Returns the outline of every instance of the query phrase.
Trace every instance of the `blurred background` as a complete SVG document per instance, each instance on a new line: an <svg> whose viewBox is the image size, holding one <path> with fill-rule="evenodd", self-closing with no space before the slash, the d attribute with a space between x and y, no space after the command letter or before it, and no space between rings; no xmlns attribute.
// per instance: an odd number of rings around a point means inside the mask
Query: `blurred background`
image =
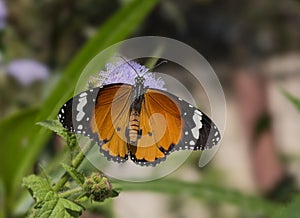
<svg viewBox="0 0 300 218"><path fill-rule="evenodd" d="M219 151L212 161L204 168L198 168L199 153L193 154L186 163L169 177L156 181L158 189L143 191L143 186L124 188L119 197L109 200L104 203L89 206L83 217L179 217L200 217L204 218L227 217L273 217L277 215L275 211L291 202L297 195L300 183L300 148L297 137L300 132L300 105L298 99L300 94L300 2L295 0L228 1L204 0L143 0L88 0L84 1L68 0L12 0L8 1L0 0L0 160L0 214L4 217L23 217L31 202L25 197L20 200L17 193L26 193L21 187L21 178L37 170L39 163L51 169L62 151L61 142L57 136L35 125L36 122L47 119L54 119L60 106L70 97L81 71L91 58L103 49L112 44L131 37L149 35L164 36L179 40L194 48L205 57L212 66L219 78L225 92L227 107L227 120L226 127ZM169 178L183 182L174 194L165 191L159 183ZM199 184L200 195L194 196L191 187ZM198 95L196 87L192 93Z"/></svg>

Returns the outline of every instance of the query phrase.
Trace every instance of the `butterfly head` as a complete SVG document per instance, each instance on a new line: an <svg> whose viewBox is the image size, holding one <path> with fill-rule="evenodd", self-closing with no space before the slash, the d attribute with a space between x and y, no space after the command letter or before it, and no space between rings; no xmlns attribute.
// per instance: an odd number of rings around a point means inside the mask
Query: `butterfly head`
<svg viewBox="0 0 300 218"><path fill-rule="evenodd" d="M136 78L135 76L135 84L138 85L144 85L145 79L145 78L141 76L137 76Z"/></svg>

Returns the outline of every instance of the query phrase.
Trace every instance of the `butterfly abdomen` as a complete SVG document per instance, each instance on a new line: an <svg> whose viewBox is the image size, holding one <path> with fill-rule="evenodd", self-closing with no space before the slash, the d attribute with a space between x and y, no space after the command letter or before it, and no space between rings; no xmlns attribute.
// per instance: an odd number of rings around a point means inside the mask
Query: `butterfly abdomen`
<svg viewBox="0 0 300 218"><path fill-rule="evenodd" d="M129 125L128 132L128 134L129 144L134 145L138 144L137 143L139 130L140 128L140 116L138 112L134 110L130 113Z"/></svg>

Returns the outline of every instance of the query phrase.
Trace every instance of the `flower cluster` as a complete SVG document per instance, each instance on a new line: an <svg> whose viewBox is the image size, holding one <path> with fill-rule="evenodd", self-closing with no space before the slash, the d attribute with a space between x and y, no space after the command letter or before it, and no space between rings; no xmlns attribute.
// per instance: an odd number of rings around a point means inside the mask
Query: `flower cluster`
<svg viewBox="0 0 300 218"><path fill-rule="evenodd" d="M33 82L47 80L49 76L49 70L46 66L39 62L34 60L26 59L18 59L18 60L11 61L7 67L7 74L16 79L20 84L24 86L28 86L32 84Z"/></svg>
<svg viewBox="0 0 300 218"><path fill-rule="evenodd" d="M89 177L87 178L84 184L84 189L85 191L92 200L100 202L105 200L105 199L110 197L114 197L118 195L118 192L117 192L113 190L109 180L108 178L98 173L94 173Z"/></svg>
<svg viewBox="0 0 300 218"><path fill-rule="evenodd" d="M135 82L135 78L138 74L140 76L144 75L145 81L145 86L149 86L150 88L154 88L163 90L167 90L164 87L164 81L160 78L156 78L154 74L155 73L149 72L148 68L133 61L128 61L130 62L119 62L106 64L106 70L102 71L100 71L99 76L99 84L100 86L114 83L125 83L133 85Z"/></svg>
<svg viewBox="0 0 300 218"><path fill-rule="evenodd" d="M6 25L7 9L6 4L4 0L0 0L0 30L3 30L4 29Z"/></svg>

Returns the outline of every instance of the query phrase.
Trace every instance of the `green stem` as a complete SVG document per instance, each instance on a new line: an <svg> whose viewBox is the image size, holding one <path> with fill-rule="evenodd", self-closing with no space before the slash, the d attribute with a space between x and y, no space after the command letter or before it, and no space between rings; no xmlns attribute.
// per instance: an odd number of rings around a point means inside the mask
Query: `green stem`
<svg viewBox="0 0 300 218"><path fill-rule="evenodd" d="M78 193L82 191L82 187L79 187L72 189L59 193L60 198L61 197L65 197L63 198L70 196L70 195Z"/></svg>
<svg viewBox="0 0 300 218"><path fill-rule="evenodd" d="M89 151L92 148L93 144L92 142L88 142L83 148L72 161L72 168L73 166L76 170L78 168L84 159L85 156ZM59 191L66 183L69 180L70 176L66 171L64 174L59 180L54 187L54 191Z"/></svg>

